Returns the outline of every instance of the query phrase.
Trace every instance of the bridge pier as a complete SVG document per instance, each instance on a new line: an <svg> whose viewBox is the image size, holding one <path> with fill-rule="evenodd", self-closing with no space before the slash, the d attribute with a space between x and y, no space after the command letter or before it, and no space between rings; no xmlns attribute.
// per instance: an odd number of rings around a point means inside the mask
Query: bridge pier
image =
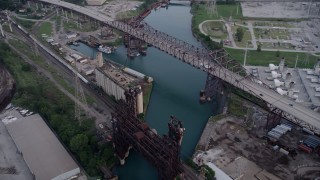
<svg viewBox="0 0 320 180"><path fill-rule="evenodd" d="M223 90L224 90L224 86L222 80L213 75L209 73L207 73L207 77L205 87L205 89L200 91L200 102L203 103L208 102L206 101L211 101L211 98L215 96L219 96L219 95L224 93Z"/></svg>
<svg viewBox="0 0 320 180"><path fill-rule="evenodd" d="M144 55L146 55L146 50L147 46L145 42L126 33L124 36L124 44L127 49L127 56L133 59L133 58L139 54Z"/></svg>
<svg viewBox="0 0 320 180"><path fill-rule="evenodd" d="M126 98L126 102L122 101L117 105L114 113L112 113L113 137L113 145L121 164L125 164L125 159L129 154L130 149L133 148L140 153L158 169L159 180L172 180L184 172L180 158L180 150L184 132L185 130L183 127L182 122L178 120L172 115L168 124L169 134L160 137L155 130L148 127L146 123L140 121L135 115L135 96L137 92L133 89L130 89L125 92Z"/></svg>
<svg viewBox="0 0 320 180"><path fill-rule="evenodd" d="M275 108L270 111L269 112L267 118L266 130L268 131L273 128L279 124L281 120L283 115L283 111L277 108Z"/></svg>

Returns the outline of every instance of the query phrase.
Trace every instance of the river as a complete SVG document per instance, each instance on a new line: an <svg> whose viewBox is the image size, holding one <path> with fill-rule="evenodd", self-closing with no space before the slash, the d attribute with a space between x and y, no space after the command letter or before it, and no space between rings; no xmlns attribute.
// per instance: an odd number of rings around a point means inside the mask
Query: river
<svg viewBox="0 0 320 180"><path fill-rule="evenodd" d="M173 115L183 122L183 124L186 129L182 145L181 158L183 159L192 156L195 147L209 116L216 113L218 108L217 103L213 102L209 104L199 104L199 91L204 88L206 79L206 73L191 66L155 48L148 48L147 52L147 56L141 56L137 57L133 60L128 59L126 55L126 49L121 45L114 54L107 55L107 58L136 70L146 75L154 78L154 85L150 101L146 115L146 121L151 128L155 128L159 134L167 134L167 125L170 115ZM170 5L169 8L162 8L152 12L145 20L148 24L157 29L170 35L199 47L202 45L193 37L191 30L191 20L192 16L190 12L191 6L186 6ZM152 180L157 179L157 170L139 154L131 150L129 156L126 160L126 164L117 168L116 171L120 180ZM94 56L97 51L81 44L81 46L73 47L87 56Z"/></svg>

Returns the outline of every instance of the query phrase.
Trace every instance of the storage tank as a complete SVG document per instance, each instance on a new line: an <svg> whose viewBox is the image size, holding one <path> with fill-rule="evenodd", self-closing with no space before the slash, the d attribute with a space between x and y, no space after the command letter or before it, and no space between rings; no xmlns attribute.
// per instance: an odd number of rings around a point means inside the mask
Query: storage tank
<svg viewBox="0 0 320 180"><path fill-rule="evenodd" d="M284 82L279 81L278 79L274 79L274 83L275 87L278 87L284 85Z"/></svg>
<svg viewBox="0 0 320 180"><path fill-rule="evenodd" d="M274 79L275 78L281 77L281 74L279 74L275 71L271 71L271 75Z"/></svg>
<svg viewBox="0 0 320 180"><path fill-rule="evenodd" d="M281 88L277 88L276 91L281 95L287 95L287 91L282 90Z"/></svg>
<svg viewBox="0 0 320 180"><path fill-rule="evenodd" d="M287 155L290 153L284 149L280 148L280 150L279 151L284 154Z"/></svg>
<svg viewBox="0 0 320 180"><path fill-rule="evenodd" d="M278 69L278 66L276 66L273 64L269 64L269 66L270 70L274 70Z"/></svg>
<svg viewBox="0 0 320 180"><path fill-rule="evenodd" d="M143 94L140 84L137 88L141 91L137 93L137 114L143 113Z"/></svg>
<svg viewBox="0 0 320 180"><path fill-rule="evenodd" d="M102 67L104 63L103 60L102 52L98 51L100 52L97 52L96 58L98 62L98 67Z"/></svg>

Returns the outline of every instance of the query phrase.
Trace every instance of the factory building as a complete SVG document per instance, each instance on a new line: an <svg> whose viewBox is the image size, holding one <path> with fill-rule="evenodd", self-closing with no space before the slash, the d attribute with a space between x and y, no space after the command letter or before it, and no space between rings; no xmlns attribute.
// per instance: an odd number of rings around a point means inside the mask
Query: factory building
<svg viewBox="0 0 320 180"><path fill-rule="evenodd" d="M28 116L24 116L16 112L12 112L12 115L16 118L14 118L9 121L5 122L6 127L16 146L21 154L34 177L34 179L41 180L66 180L70 178L77 177L80 173L80 168L68 153L60 142L41 117L37 114L32 115Z"/></svg>
<svg viewBox="0 0 320 180"><path fill-rule="evenodd" d="M98 66L95 70L96 82L97 85L102 88L105 93L113 97L117 100L125 100L125 91L133 87L141 89L141 84L146 81L145 75L131 69L127 68L123 68L115 64L107 63L103 63L102 59L101 57L99 61L99 54L98 57ZM137 95L136 99L137 103L137 114L143 113L143 93L141 90ZM152 81L152 78L148 78L148 82Z"/></svg>

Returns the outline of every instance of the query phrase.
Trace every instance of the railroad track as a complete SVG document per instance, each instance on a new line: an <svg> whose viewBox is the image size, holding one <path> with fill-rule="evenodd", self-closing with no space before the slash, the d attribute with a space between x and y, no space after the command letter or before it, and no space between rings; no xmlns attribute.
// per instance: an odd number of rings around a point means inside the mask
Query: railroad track
<svg viewBox="0 0 320 180"><path fill-rule="evenodd" d="M44 49L42 44L40 45L38 41L37 43L37 47L39 51L40 54L49 62L53 65L58 67L60 71L65 74L68 79L69 83L73 84L75 75L73 71L68 68L63 64L55 57L53 56L53 52L48 52L45 48ZM113 110L116 103L113 101L108 97L104 95L99 95L101 94L96 91L95 92L93 85L89 82L82 79L81 84L84 89L87 93L92 95L98 100L102 102L106 105L111 109ZM13 23L12 26L13 31L17 33L24 38L29 45L34 46L34 41L30 36L30 34L25 32L18 27L18 25Z"/></svg>

